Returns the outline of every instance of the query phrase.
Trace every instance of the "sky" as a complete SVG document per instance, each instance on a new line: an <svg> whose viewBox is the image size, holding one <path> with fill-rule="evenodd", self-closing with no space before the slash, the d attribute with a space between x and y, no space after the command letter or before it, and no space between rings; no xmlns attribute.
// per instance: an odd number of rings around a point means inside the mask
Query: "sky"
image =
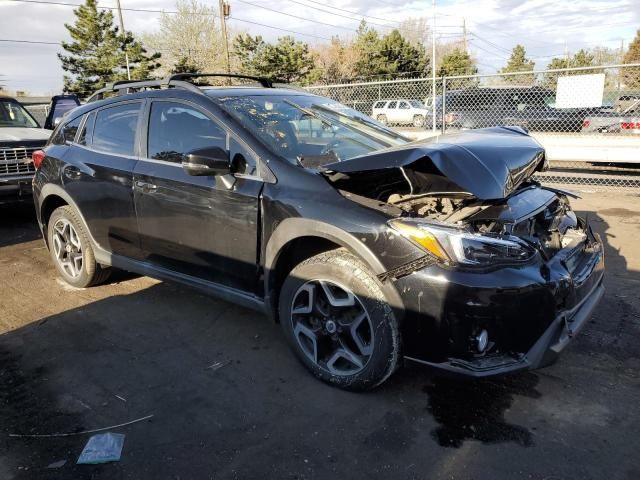
<svg viewBox="0 0 640 480"><path fill-rule="evenodd" d="M622 39L627 45L640 27L640 0L436 0L436 34L443 41L461 38L463 21L466 22L470 50L477 62L481 73L493 73L505 64L511 50L516 43L522 43L538 69L543 69L553 57L596 46L620 48ZM412 17L433 17L432 0L243 0L228 0L232 9L229 25L233 29L261 35L270 41L289 34L311 44L324 42L333 35L352 36L362 17L382 33L391 31L399 22ZM74 22L73 8L63 5L30 3L24 1L0 0L0 83L10 90L24 90L35 96L61 92L63 73L56 53L62 50L59 45L5 42L1 40L15 40L58 43L70 39L63 23ZM159 13L123 11L125 28L137 35L158 29ZM174 10L175 0L120 0L123 8L162 10ZM115 6L115 0L102 0L100 6ZM44 0L67 3L80 3L80 0ZM217 8L217 0L200 0Z"/></svg>

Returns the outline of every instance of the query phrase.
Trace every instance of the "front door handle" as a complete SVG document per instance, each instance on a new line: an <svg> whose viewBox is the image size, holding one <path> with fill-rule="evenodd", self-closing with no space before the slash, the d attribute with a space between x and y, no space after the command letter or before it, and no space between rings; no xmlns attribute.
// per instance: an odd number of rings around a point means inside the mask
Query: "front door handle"
<svg viewBox="0 0 640 480"><path fill-rule="evenodd" d="M152 193L156 191L158 187L154 184L152 184L147 182L137 181L135 183L136 188L140 190L144 193Z"/></svg>

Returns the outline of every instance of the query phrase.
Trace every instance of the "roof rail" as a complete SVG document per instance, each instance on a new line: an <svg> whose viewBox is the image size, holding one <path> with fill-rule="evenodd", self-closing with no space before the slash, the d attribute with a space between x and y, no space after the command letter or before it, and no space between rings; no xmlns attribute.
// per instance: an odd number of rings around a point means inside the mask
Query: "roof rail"
<svg viewBox="0 0 640 480"><path fill-rule="evenodd" d="M238 78L257 81L262 87L269 88L273 88L273 81L267 78L240 74L222 73L179 73L168 76L165 80L169 82L177 80L180 81L186 81L191 78L206 77L215 77Z"/></svg>
<svg viewBox="0 0 640 480"><path fill-rule="evenodd" d="M188 80L199 77L214 77L239 78L257 81L265 88L273 88L273 81L267 78L236 74L216 73L179 73L170 75L160 80L147 79L131 81L132 80L121 80L110 83L103 88L95 92L87 99L87 103L104 98L105 93L117 92L122 95L121 91L126 90L149 88L169 88L171 87L180 88L198 93L202 93L201 89Z"/></svg>

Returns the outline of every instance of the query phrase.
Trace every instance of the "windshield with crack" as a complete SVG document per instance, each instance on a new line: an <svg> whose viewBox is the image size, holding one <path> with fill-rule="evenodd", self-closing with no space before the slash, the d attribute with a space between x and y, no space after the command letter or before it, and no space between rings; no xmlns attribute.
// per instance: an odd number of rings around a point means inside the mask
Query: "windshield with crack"
<svg viewBox="0 0 640 480"><path fill-rule="evenodd" d="M0 99L0 127L17 127L38 128L38 124L24 108L24 107L15 101L11 100Z"/></svg>
<svg viewBox="0 0 640 480"><path fill-rule="evenodd" d="M345 160L381 149L408 143L409 139L385 127L363 114L324 97L309 95L256 95L244 96L214 97L220 106L258 136L269 149L290 161L308 168L315 168L332 162Z"/></svg>

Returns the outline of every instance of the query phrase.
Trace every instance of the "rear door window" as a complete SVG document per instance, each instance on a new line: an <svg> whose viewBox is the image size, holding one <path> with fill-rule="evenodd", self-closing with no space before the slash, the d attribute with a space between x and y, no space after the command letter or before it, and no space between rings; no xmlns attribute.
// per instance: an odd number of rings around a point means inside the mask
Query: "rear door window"
<svg viewBox="0 0 640 480"><path fill-rule="evenodd" d="M410 109L410 105L406 102L405 101L401 101L399 104L399 109Z"/></svg>
<svg viewBox="0 0 640 480"><path fill-rule="evenodd" d="M389 109L396 109L397 103L397 101L393 101L389 103L387 107Z"/></svg>
<svg viewBox="0 0 640 480"><path fill-rule="evenodd" d="M105 108L97 112L96 116L93 136L92 147L96 150L117 155L122 155L131 156L135 155L135 142L137 126L141 106L141 102L133 102Z"/></svg>

